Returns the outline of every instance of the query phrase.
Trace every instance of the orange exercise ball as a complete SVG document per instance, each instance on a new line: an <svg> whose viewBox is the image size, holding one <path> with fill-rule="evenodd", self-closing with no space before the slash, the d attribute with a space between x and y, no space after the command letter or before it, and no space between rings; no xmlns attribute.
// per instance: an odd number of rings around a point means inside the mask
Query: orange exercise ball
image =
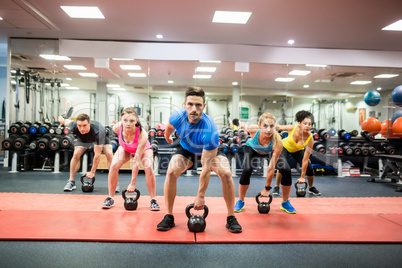
<svg viewBox="0 0 402 268"><path fill-rule="evenodd" d="M392 125L392 127L394 135L399 136L397 137L402 137L402 117L400 117L396 119Z"/></svg>
<svg viewBox="0 0 402 268"><path fill-rule="evenodd" d="M385 139L387 136L387 122L388 124L388 136L389 138L393 138L398 137L393 133L392 122L391 124L391 119L387 120L386 120L381 123L381 129L380 133Z"/></svg>
<svg viewBox="0 0 402 268"><path fill-rule="evenodd" d="M377 119L373 117L371 117L363 121L361 126L362 130L364 130L374 135L377 135L381 130L381 122Z"/></svg>

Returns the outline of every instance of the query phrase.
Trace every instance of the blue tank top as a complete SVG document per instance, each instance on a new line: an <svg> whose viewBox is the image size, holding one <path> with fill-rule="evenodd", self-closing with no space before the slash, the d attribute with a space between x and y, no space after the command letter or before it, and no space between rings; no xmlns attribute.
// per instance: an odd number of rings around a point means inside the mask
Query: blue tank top
<svg viewBox="0 0 402 268"><path fill-rule="evenodd" d="M268 154L273 151L272 150L273 145L272 140L267 147L263 147L259 142L259 138L260 130L259 128L258 130L253 138L254 139L249 139L246 143L246 145L250 147L256 152L259 154L264 155Z"/></svg>
<svg viewBox="0 0 402 268"><path fill-rule="evenodd" d="M202 150L213 150L219 146L219 133L216 125L210 116L204 113L203 113L200 121L196 124L188 124L186 109L181 111L177 111L172 114L169 119L169 123L175 128L177 133L181 140L180 141L181 146L192 153L198 155L202 154Z"/></svg>

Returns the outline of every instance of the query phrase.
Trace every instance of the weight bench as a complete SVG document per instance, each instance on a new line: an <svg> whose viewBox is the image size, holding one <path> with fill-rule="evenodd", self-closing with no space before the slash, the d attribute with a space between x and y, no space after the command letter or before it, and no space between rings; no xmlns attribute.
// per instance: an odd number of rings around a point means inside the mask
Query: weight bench
<svg viewBox="0 0 402 268"><path fill-rule="evenodd" d="M402 192L402 156L398 155L393 155L377 154L379 155L375 155L380 158L380 160L384 162L384 168L381 172L381 168L380 171L380 177L378 178L370 178L369 177L368 182L396 182L397 187L395 191L400 192ZM395 176L390 178L386 178L389 172L390 172L392 171L397 175Z"/></svg>

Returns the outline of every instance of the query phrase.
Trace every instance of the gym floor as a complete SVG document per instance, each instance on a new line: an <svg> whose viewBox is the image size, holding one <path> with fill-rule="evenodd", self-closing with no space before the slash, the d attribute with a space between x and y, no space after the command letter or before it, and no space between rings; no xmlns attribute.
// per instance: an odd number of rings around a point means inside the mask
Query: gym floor
<svg viewBox="0 0 402 268"><path fill-rule="evenodd" d="M169 265L176 267L248 267L252 265L263 265L273 267L338 267L342 266L353 267L400 267L402 244L326 243L269 243L259 244L253 243L207 244L136 243L94 242L28 241L0 241L0 251L1 267L115 267L133 265L140 267L159 267ZM402 197L402 192L395 192L395 183L367 183L367 177L352 177L316 176L315 185L322 195L314 196L307 194L305 198L313 198L319 207L320 199L334 197ZM68 177L68 171L56 174L49 171L37 171L10 173L8 168L0 168L0 192L17 193L41 193L60 194L66 198L70 195L83 194L77 182L77 190L71 192L63 192L63 188ZM178 196L195 196L198 188L198 176L187 177L183 175L178 180ZM99 207L107 195L107 173L96 172L95 192L84 194L93 195L99 195ZM206 202L208 205L208 197L221 197L221 183L218 177L212 175L207 192ZM265 184L265 178L253 175L247 197L254 197L262 188ZM143 195L148 195L144 174L140 172L136 185ZM119 179L121 190L127 186L131 178L131 172L121 171ZM156 179L158 199L163 199L163 191L164 175L158 175ZM237 198L238 182L239 177L234 177ZM402 213L402 207L395 207L395 213ZM290 198L297 198L293 189ZM293 180L297 179L297 174L293 174ZM2 207L0 202L0 212Z"/></svg>

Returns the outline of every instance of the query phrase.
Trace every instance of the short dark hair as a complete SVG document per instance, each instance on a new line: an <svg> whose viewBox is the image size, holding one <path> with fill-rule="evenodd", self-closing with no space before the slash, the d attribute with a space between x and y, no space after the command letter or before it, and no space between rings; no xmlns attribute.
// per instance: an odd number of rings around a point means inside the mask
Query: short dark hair
<svg viewBox="0 0 402 268"><path fill-rule="evenodd" d="M90 122L90 118L89 115L85 114L86 113L82 113L78 115L76 119L76 121L83 121L88 120L86 121Z"/></svg>
<svg viewBox="0 0 402 268"><path fill-rule="evenodd" d="M233 125L239 126L239 119L233 119L232 121Z"/></svg>
<svg viewBox="0 0 402 268"><path fill-rule="evenodd" d="M308 111L304 110L300 110L302 111L297 112L295 118L298 123L301 123L305 118L309 118L310 119L312 124L314 124L314 117L312 113Z"/></svg>
<svg viewBox="0 0 402 268"><path fill-rule="evenodd" d="M198 96L203 98L203 102L205 103L205 94L204 90L200 87L190 87L186 90L185 94L185 98L186 100L188 96Z"/></svg>

